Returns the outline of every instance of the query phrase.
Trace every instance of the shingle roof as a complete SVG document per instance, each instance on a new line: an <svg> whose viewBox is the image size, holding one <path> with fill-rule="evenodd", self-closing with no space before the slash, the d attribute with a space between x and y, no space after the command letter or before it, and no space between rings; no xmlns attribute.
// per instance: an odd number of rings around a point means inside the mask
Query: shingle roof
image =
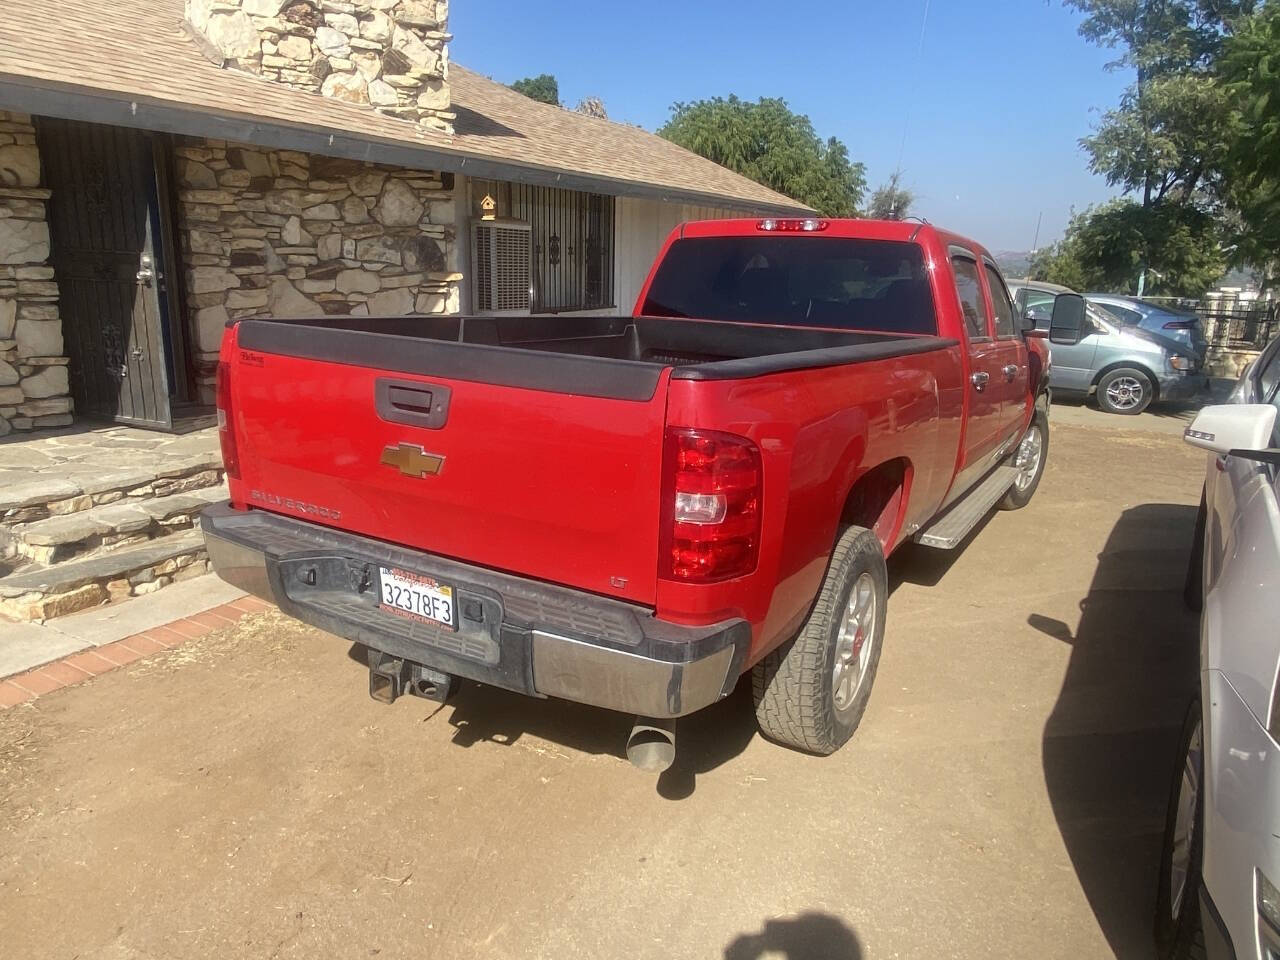
<svg viewBox="0 0 1280 960"><path fill-rule="evenodd" d="M415 167L458 171L474 175L763 210L804 210L803 205L641 129L540 104L455 64L450 67L451 97L458 116L452 138L382 114L371 108L329 99L210 63L181 29L183 0L4 0L0 23L0 108L231 140Z"/></svg>

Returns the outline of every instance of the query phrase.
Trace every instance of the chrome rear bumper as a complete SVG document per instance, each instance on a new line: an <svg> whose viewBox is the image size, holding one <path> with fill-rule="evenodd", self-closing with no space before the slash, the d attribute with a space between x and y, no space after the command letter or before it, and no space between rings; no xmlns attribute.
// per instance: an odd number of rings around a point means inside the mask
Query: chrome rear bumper
<svg viewBox="0 0 1280 960"><path fill-rule="evenodd" d="M295 618L374 649L451 674L537 696L552 696L648 717L673 718L697 711L731 692L743 668L750 637L749 625L740 619L694 628L658 620L645 608L579 591L505 574L262 511L241 511L224 504L208 508L200 519L213 569L227 582L271 602ZM398 567L435 578L454 587L462 613L456 629L402 618L379 607L377 565Z"/></svg>

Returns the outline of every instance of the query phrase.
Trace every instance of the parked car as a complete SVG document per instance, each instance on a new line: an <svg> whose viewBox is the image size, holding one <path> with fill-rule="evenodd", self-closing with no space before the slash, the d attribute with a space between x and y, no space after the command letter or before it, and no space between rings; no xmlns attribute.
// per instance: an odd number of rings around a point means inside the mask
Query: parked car
<svg viewBox="0 0 1280 960"><path fill-rule="evenodd" d="M824 755L851 736L866 708L882 647L888 591L885 557L911 539L954 548L992 507L1021 508L1032 498L1044 469L1049 441L1045 343L1025 336L996 263L981 245L927 224L771 218L684 223L668 237L630 317L421 317L240 320L226 329L218 369L217 403L231 500L201 518L213 566L224 579L276 602L287 614L369 647L370 693L389 702L403 692L442 700L457 676L539 697L559 697L638 715L627 752L639 766L659 770L674 754L674 719L716 702L750 671L760 726L775 741ZM1065 294L1051 311L1054 339L1079 337L1085 302Z"/></svg>
<svg viewBox="0 0 1280 960"><path fill-rule="evenodd" d="M1273 342L1240 380L1228 404L1203 408L1185 432L1187 442L1210 452L1187 586L1188 601L1201 611L1200 696L1188 711L1169 805L1157 897L1156 937L1161 957L1256 958L1266 960L1280 956L1280 650L1280 591L1280 432L1276 425L1280 400L1280 342Z"/></svg>
<svg viewBox="0 0 1280 960"><path fill-rule="evenodd" d="M1154 303L1134 297L1101 293L1088 293L1086 299L1104 308L1125 326L1136 326L1161 336L1175 340L1192 349L1203 367L1207 353L1208 345L1202 320L1193 312Z"/></svg>
<svg viewBox="0 0 1280 960"><path fill-rule="evenodd" d="M1140 328L1122 326L1108 312L1090 301L1086 308L1087 327L1084 336L1075 344L1052 344L1050 386L1055 393L1082 396L1094 395L1100 408L1111 414L1138 415L1156 400L1190 399L1208 386L1200 360L1191 349L1175 341ZM1039 330L1047 331L1053 304L1058 296L1071 292L1068 288L1044 281L1012 280L1010 284L1020 314Z"/></svg>

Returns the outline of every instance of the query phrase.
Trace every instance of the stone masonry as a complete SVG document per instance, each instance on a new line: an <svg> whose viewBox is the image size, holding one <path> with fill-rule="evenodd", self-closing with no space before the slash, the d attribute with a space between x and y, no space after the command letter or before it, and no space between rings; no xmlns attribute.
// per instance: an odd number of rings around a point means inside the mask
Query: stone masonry
<svg viewBox="0 0 1280 960"><path fill-rule="evenodd" d="M456 271L454 176L448 173L409 170L288 151L270 151L221 141L188 139L176 146L182 255L186 271L186 300L192 317L197 375L203 402L211 402L218 347L227 320L257 316L386 315L457 313L461 275Z"/></svg>
<svg viewBox="0 0 1280 960"><path fill-rule="evenodd" d="M41 165L33 126L28 116L0 111L0 437L17 430L70 424L72 407L58 306L58 290L50 260L50 237L45 208L51 192L41 186Z"/></svg>
<svg viewBox="0 0 1280 960"><path fill-rule="evenodd" d="M448 0L185 0L187 27L198 39L204 53L221 65L243 70L294 87L352 103L369 104L387 114L451 134L450 98L447 81Z"/></svg>

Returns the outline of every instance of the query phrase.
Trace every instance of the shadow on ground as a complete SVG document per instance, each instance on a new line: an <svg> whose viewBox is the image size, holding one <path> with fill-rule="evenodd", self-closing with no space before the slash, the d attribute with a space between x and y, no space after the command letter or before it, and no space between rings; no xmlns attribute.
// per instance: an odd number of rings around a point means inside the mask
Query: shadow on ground
<svg viewBox="0 0 1280 960"><path fill-rule="evenodd" d="M724 960L761 960L765 958L784 958L788 960L860 960L864 955L857 937L852 929L840 919L830 914L811 912L788 918L767 920L759 932L740 935L724 950Z"/></svg>
<svg viewBox="0 0 1280 960"><path fill-rule="evenodd" d="M1196 516L1195 506L1147 503L1124 512L1110 534L1081 607L1078 627L1034 613L1028 623L1050 638L1072 646L1061 692L1043 731L1042 757L1045 779L1058 827L1083 891L1110 946L1119 958L1152 956L1151 927L1160 844L1170 779L1182 716L1197 684L1198 620L1182 606L1181 589Z"/></svg>
<svg viewBox="0 0 1280 960"><path fill-rule="evenodd" d="M513 747L522 737L531 736L571 751L625 758L625 743L633 719L621 713L557 699L535 699L503 689L461 680L445 705L433 709L429 716L442 715L454 729L452 742L467 749L481 742ZM675 764L656 779L657 793L666 799L681 800L693 795L698 775L709 773L743 752L757 731L749 677L744 677L730 696L677 722L678 745ZM362 666L367 664L364 646L352 645L348 656ZM404 706L399 700L391 709Z"/></svg>

